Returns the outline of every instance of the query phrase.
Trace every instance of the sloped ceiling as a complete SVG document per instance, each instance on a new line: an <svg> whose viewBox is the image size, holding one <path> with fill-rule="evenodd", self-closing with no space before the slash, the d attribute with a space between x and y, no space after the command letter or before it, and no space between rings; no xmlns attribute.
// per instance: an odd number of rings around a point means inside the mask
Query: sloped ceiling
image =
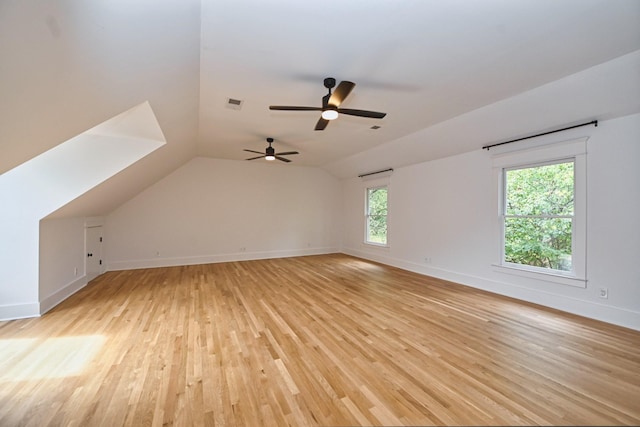
<svg viewBox="0 0 640 427"><path fill-rule="evenodd" d="M242 149L264 150L266 137L274 137L276 150L298 150L295 165L318 166L343 179L377 166L384 155L384 166L396 167L479 148L484 143L507 136L517 136L601 114L604 106L611 115L629 114L638 109L634 88L619 99L603 99L606 94L596 91L580 98L580 110L567 103L551 102L535 120L522 120L523 113L540 110L535 92L555 101L554 93L572 94L554 83L640 49L640 0L480 0L368 0L316 1L208 0L8 0L0 2L0 173L5 171L141 102L149 101L167 140L166 146L110 179L61 210L58 215L103 215L196 155L240 160L249 156ZM318 113L269 111L269 104L320 106L325 76L357 83L343 107L388 112L383 120L342 116L321 132L313 130ZM490 123L473 145L454 136L458 121L477 113ZM243 100L241 110L226 107L228 97ZM613 109L609 103L621 101L625 106ZM518 109L507 108L515 98Z"/></svg>
<svg viewBox="0 0 640 427"><path fill-rule="evenodd" d="M168 142L164 147L96 187L63 209L59 215L99 215L107 213L194 156L196 152L198 117L200 38L200 3L196 0L165 1L83 0L68 1L10 0L0 2L0 127L0 172L4 172L73 137L143 102L148 101Z"/></svg>
<svg viewBox="0 0 640 427"><path fill-rule="evenodd" d="M202 10L202 36L199 155L240 159L247 157L241 148L264 149L264 137L274 136L276 148L301 151L294 161L299 165L320 166L343 178L367 171L371 164L359 164L349 168L338 167L350 156L365 161L359 154L460 116L640 49L640 1L546 0L452 0L246 1L229 2L204 0ZM320 106L325 76L357 83L343 107L387 112L387 116L381 120L343 116L328 125L326 131L313 131L319 113L270 111L268 105ZM410 161L419 162L472 149L468 145L441 150L425 141ZM545 106L553 112L549 123L531 123L531 129L515 129L516 134L564 124L568 118L566 107ZM385 157L387 167L400 166L402 154L388 150ZM588 115L586 105L597 106L602 102L599 96L581 97L582 111ZM240 111L224 107L228 96L245 101ZM509 111L493 123L510 124ZM486 141L479 140L474 148L480 148ZM373 124L382 126L377 130L370 129Z"/></svg>
<svg viewBox="0 0 640 427"><path fill-rule="evenodd" d="M13 218L5 221L0 219L0 233L16 226L16 222L29 222L33 224L96 186L113 175L163 146L166 142L149 104L145 102L35 157L0 176L0 199L7 204L0 212L4 218Z"/></svg>

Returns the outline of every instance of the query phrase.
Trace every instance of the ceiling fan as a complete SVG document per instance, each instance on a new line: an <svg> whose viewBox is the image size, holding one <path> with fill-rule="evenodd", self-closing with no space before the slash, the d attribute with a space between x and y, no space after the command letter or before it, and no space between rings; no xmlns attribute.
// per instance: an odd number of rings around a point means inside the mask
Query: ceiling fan
<svg viewBox="0 0 640 427"><path fill-rule="evenodd" d="M270 138L265 138L269 145L266 149L264 154L260 152L248 149L244 149L244 151L258 154L262 155L246 159L247 160L253 160L263 158L268 161L272 161L276 159L285 162L291 162L291 160L280 156L300 154L296 151L281 152L276 154L275 149L271 145L274 141L274 139L269 137Z"/></svg>
<svg viewBox="0 0 640 427"><path fill-rule="evenodd" d="M336 119L341 114L363 117L380 119L386 116L386 113L364 110L339 108L344 100L351 92L355 86L355 82L345 81L340 82L332 94L332 89L336 84L335 78L324 78L324 85L328 90L328 94L322 98L322 107L288 106L269 106L269 110L300 111L322 111L321 116L316 125L314 130L324 130L330 121Z"/></svg>

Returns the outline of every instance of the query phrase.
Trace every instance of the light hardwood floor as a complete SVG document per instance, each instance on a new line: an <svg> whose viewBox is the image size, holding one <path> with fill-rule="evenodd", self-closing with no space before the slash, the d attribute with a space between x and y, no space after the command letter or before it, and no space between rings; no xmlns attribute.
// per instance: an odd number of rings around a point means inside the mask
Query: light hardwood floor
<svg viewBox="0 0 640 427"><path fill-rule="evenodd" d="M330 255L115 272L106 273L41 318L0 322L0 426L235 425L239 426L322 425L640 425L640 333L350 257Z"/></svg>

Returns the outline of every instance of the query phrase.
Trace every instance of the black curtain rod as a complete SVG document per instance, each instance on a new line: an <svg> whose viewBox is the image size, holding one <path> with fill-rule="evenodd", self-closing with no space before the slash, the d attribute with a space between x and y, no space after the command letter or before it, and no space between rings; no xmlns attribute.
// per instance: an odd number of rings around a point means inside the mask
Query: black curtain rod
<svg viewBox="0 0 640 427"><path fill-rule="evenodd" d="M361 178L367 176L381 173L391 171L393 171L393 169L391 168L387 169L374 172L367 173L359 175L357 176Z"/></svg>
<svg viewBox="0 0 640 427"><path fill-rule="evenodd" d="M519 141L537 137L559 132L576 128L584 126L593 125L596 127L598 126L598 120L593 120L593 121L586 123L576 125L546 132L534 135L516 139L504 142L483 146L482 149L490 150L490 148Z"/></svg>

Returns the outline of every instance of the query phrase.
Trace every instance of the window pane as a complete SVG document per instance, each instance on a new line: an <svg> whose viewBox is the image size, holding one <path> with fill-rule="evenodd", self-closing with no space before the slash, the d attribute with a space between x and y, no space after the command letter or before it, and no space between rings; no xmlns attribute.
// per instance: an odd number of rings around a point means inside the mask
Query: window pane
<svg viewBox="0 0 640 427"><path fill-rule="evenodd" d="M568 218L505 218L505 261L520 264L566 271L571 271L572 265L572 219Z"/></svg>
<svg viewBox="0 0 640 427"><path fill-rule="evenodd" d="M387 187L380 187L378 188L371 188L367 189L367 205L366 228L366 241L371 243L384 244L386 245L387 241Z"/></svg>
<svg viewBox="0 0 640 427"><path fill-rule="evenodd" d="M387 188L372 188L368 190L368 215L387 215Z"/></svg>
<svg viewBox="0 0 640 427"><path fill-rule="evenodd" d="M506 215L573 215L574 209L574 163L573 161L563 163L509 170L506 171Z"/></svg>
<svg viewBox="0 0 640 427"><path fill-rule="evenodd" d="M370 215L368 218L367 237L367 241L375 243L386 244L387 240L387 219L386 215Z"/></svg>

